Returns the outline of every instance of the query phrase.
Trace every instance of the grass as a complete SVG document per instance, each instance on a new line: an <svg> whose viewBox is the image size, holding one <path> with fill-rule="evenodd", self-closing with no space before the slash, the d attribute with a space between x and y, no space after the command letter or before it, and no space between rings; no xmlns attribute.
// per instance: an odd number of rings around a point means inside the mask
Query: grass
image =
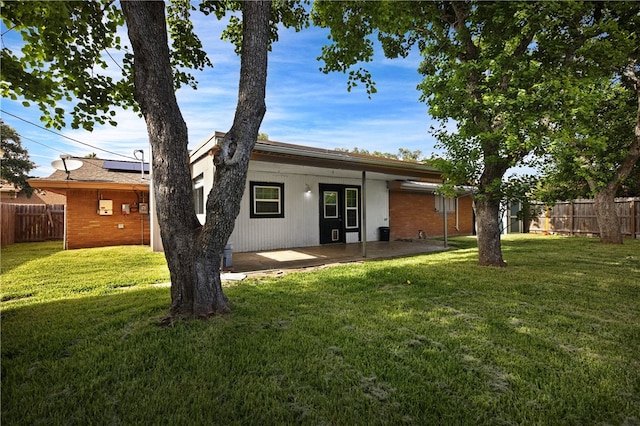
<svg viewBox="0 0 640 426"><path fill-rule="evenodd" d="M502 246L508 269L479 268L472 238L451 239L460 249L450 252L343 266L275 278L249 279L225 288L234 309L229 316L183 323L165 329L157 326L169 306L169 288L149 285L169 279L163 257L139 247L61 251L48 244L14 245L2 251L2 424L341 424L640 424L640 241L627 240L623 246L605 246L592 239L528 236L505 237Z"/></svg>

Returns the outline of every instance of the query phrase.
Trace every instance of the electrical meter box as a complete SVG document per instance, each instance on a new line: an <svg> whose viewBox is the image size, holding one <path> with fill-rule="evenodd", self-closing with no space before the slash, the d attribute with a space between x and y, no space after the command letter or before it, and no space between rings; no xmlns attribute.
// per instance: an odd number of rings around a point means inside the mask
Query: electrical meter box
<svg viewBox="0 0 640 426"><path fill-rule="evenodd" d="M149 208L148 203L139 203L139 213L142 214L148 214L149 212Z"/></svg>
<svg viewBox="0 0 640 426"><path fill-rule="evenodd" d="M113 215L113 201L111 200L99 200L99 214L102 215Z"/></svg>
<svg viewBox="0 0 640 426"><path fill-rule="evenodd" d="M123 204L122 203L121 208L122 215L128 215L131 213L130 209L130 205L128 204Z"/></svg>

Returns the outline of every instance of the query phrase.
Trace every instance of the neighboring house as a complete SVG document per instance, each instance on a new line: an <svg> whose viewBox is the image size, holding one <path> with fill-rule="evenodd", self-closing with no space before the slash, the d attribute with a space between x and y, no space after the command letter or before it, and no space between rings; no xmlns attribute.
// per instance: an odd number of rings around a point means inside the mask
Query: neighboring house
<svg viewBox="0 0 640 426"><path fill-rule="evenodd" d="M72 157L70 159L82 162L78 169L67 172L58 170L46 178L33 178L28 181L33 188L66 196L65 223L65 248L70 249L120 245L150 244L149 183L148 164L131 161L121 161Z"/></svg>
<svg viewBox="0 0 640 426"><path fill-rule="evenodd" d="M49 191L39 190L34 190L30 198L22 192L19 192L10 196L3 196L0 200L0 202L8 204L35 205L57 205L66 203L66 197L63 195Z"/></svg>
<svg viewBox="0 0 640 426"><path fill-rule="evenodd" d="M276 142L259 140L253 150L239 215L229 242L237 252L312 246L324 244L403 239L418 239L420 235L427 237L444 235L444 212L446 207L448 235L472 234L473 230L472 200L468 195L450 200L434 194L442 180L441 172L423 164ZM201 223L205 220L206 196L213 186L214 170L212 156L224 134L217 131L194 149L190 154L196 210Z"/></svg>
<svg viewBox="0 0 640 426"><path fill-rule="evenodd" d="M15 187L15 185L4 180L0 181L0 202L6 202L4 201L10 202L9 200L16 199L21 189Z"/></svg>

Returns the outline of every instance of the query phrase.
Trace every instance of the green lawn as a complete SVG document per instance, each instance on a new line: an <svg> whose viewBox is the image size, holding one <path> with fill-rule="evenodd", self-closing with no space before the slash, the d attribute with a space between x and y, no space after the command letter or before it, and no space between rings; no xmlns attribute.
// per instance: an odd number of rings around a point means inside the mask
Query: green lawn
<svg viewBox="0 0 640 426"><path fill-rule="evenodd" d="M150 285L169 280L164 257L140 246L64 251L56 244L18 244L2 250L2 424L151 424L155 425L238 424L274 425L291 424L379 425L398 424L593 424L640 425L640 240L626 240L624 246L605 246L593 239L522 235L502 240L507 269L479 268L473 238L451 239L459 250L407 258L341 266L312 272L242 281L226 288L233 312L228 316L176 324L168 329L157 326L170 304L169 288Z"/></svg>

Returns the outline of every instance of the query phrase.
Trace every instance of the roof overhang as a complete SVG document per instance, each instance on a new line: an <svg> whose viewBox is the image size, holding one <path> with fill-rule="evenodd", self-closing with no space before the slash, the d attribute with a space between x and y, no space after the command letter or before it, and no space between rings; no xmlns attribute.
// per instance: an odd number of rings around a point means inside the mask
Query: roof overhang
<svg viewBox="0 0 640 426"><path fill-rule="evenodd" d="M346 170L371 172L410 177L414 179L420 179L441 181L441 171L420 163L409 162L367 155L276 142L258 140L252 152L251 160L283 164L287 164ZM220 132L216 132L207 139L191 152L191 164L208 155L212 155L217 149L218 143L226 135Z"/></svg>
<svg viewBox="0 0 640 426"><path fill-rule="evenodd" d="M393 175L408 176L423 179L441 179L441 172L419 163L396 161L380 158L349 155L338 151L328 151L324 152L299 150L291 147L271 146L257 144L251 156L252 160L276 163L318 167L330 169L336 169L382 173Z"/></svg>
<svg viewBox="0 0 640 426"><path fill-rule="evenodd" d="M149 182L131 183L100 182L86 181L62 180L36 179L29 179L28 181L31 186L38 189L47 190L65 195L67 190L78 189L103 190L132 191L149 191Z"/></svg>

